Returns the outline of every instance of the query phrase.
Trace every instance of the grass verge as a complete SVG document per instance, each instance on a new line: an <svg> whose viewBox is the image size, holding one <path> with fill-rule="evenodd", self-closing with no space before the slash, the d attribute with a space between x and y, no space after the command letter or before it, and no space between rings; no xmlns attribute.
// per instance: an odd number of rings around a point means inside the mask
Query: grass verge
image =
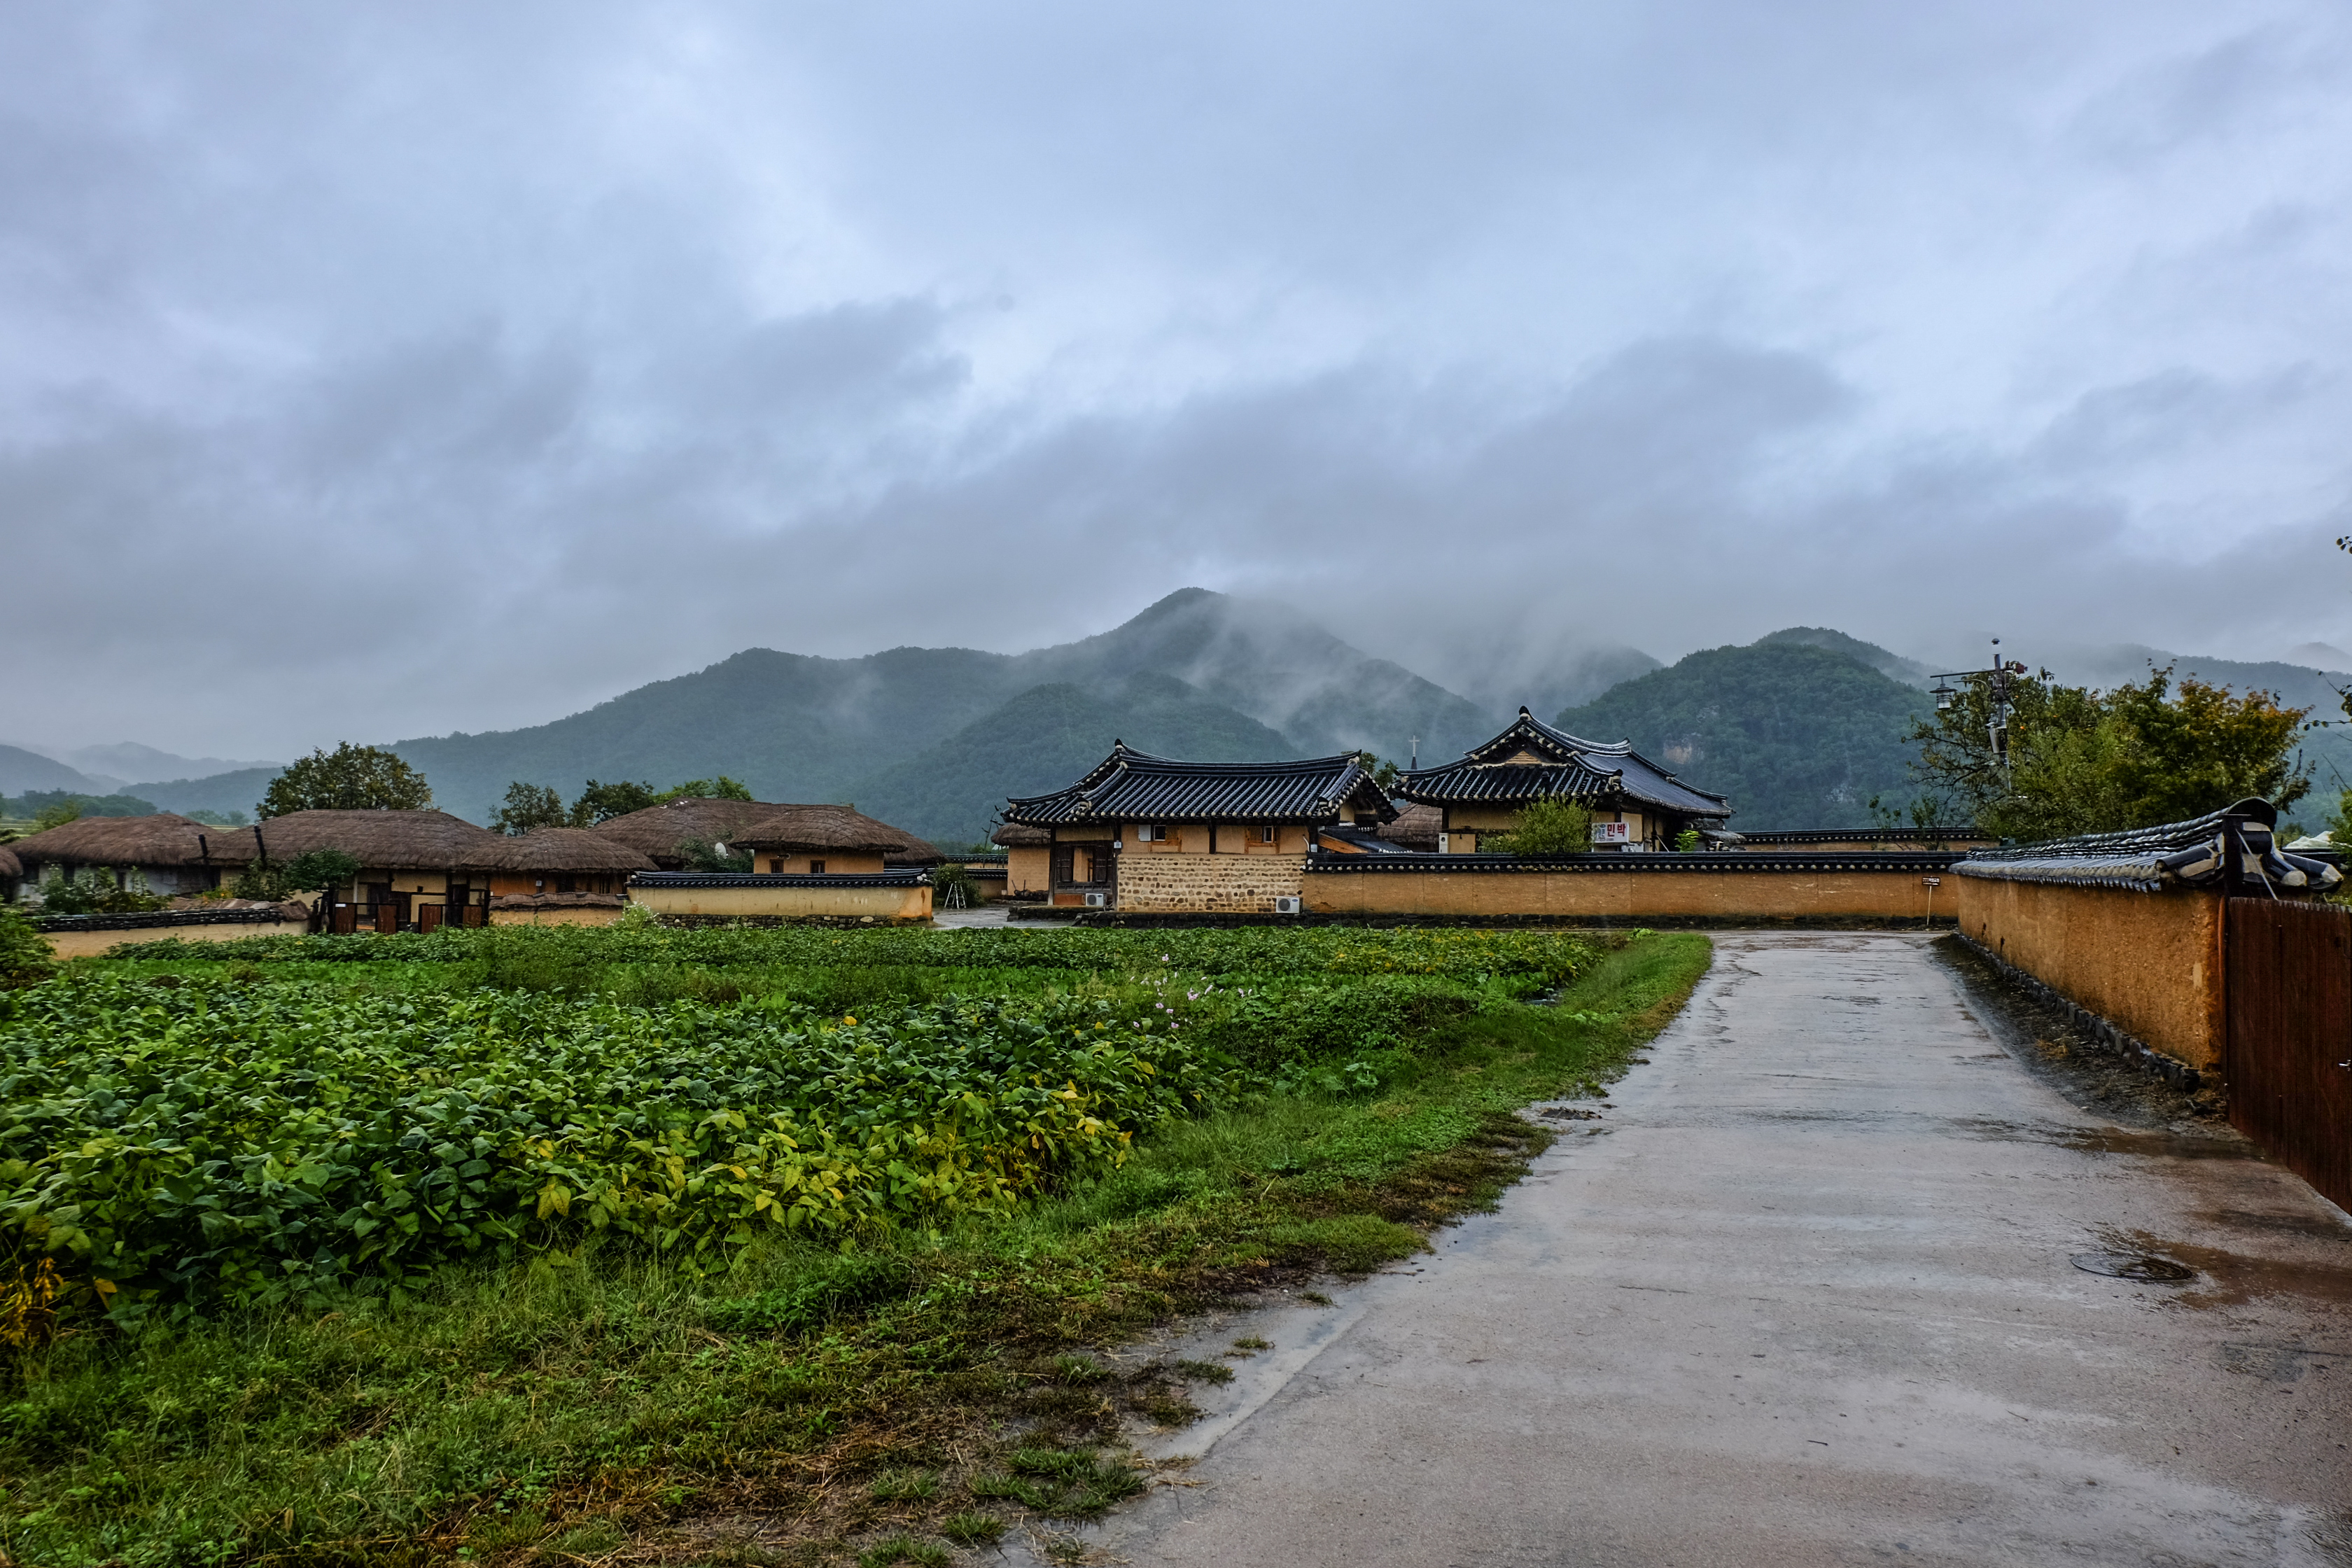
<svg viewBox="0 0 2352 1568"><path fill-rule="evenodd" d="M947 1542L977 1547L1009 1520L1092 1518L1141 1485L1115 1442L1130 1417L1178 1423L1188 1415L1183 1366L1115 1375L1087 1353L1198 1306L1328 1272L1361 1272L1421 1248L1428 1228L1493 1204L1549 1136L1515 1113L1532 1100L1598 1090L1677 1009L1708 961L1705 938L1657 933L1616 948L1543 1007L1507 1004L1441 1019L1397 1057L1374 1095L1305 1090L1160 1128L1120 1171L997 1219L853 1256L778 1245L750 1250L725 1277L698 1276L619 1248L545 1254L526 1268L453 1272L419 1300L312 1314L257 1310L182 1331L70 1337L26 1357L0 1418L0 1537L14 1561L48 1564L555 1563L605 1559L714 1563L939 1561Z"/></svg>

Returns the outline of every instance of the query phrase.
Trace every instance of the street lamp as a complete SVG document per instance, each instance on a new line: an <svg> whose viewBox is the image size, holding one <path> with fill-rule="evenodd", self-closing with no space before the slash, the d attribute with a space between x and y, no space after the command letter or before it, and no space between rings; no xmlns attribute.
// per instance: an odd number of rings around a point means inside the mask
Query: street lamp
<svg viewBox="0 0 2352 1568"><path fill-rule="evenodd" d="M1938 684L1931 689L1939 711L1948 711L1956 703L1959 692L1947 683L1953 679L1988 678L1990 709L1988 724L1989 745L1996 764L2005 771L2009 764L2010 681L2012 677L2027 675L2028 668L2021 662L2005 661L1999 652L2000 637L1991 638L1994 652L1989 669L1942 673L1935 677Z"/></svg>

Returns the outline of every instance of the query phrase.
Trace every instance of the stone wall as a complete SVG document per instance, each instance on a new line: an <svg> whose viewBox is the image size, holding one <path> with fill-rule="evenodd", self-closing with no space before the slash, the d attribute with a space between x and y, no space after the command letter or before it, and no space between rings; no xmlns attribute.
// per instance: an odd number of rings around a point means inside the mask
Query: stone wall
<svg viewBox="0 0 2352 1568"><path fill-rule="evenodd" d="M1276 897L1299 896L1306 860L1304 854L1177 854L1122 856L1118 870L1117 903L1121 911L1200 911L1216 913L1273 913Z"/></svg>
<svg viewBox="0 0 2352 1568"><path fill-rule="evenodd" d="M2112 1023L2121 1034L2200 1072L2219 1073L2223 1024L2221 981L2221 896L2218 890L2177 889L2160 892L1954 876L1946 884L1957 888L1960 931L1987 953L2041 982L2063 999Z"/></svg>

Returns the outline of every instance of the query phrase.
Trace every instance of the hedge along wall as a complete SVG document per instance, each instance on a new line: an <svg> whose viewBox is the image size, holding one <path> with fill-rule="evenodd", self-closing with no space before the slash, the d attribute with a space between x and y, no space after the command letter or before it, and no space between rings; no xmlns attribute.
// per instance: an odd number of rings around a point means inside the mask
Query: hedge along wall
<svg viewBox="0 0 2352 1568"><path fill-rule="evenodd" d="M1436 856L1387 857L1377 871L1329 858L1310 863L1302 879L1306 910L1324 914L1475 917L1544 917L1575 920L1862 921L1874 924L1948 921L1955 912L1952 855L1816 855L1799 858L1750 854L1594 856L1573 867L1486 857Z"/></svg>
<svg viewBox="0 0 2352 1568"><path fill-rule="evenodd" d="M1990 955L2023 972L2154 1050L2200 1072L2219 1072L2222 1042L2221 895L2218 889L2177 888L2155 891L1955 876L1960 932Z"/></svg>

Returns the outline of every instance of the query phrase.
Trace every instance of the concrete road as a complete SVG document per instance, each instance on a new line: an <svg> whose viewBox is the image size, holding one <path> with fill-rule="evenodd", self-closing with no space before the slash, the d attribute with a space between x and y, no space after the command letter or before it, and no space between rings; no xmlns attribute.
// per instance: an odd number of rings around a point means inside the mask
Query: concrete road
<svg viewBox="0 0 2352 1568"><path fill-rule="evenodd" d="M1868 1563L2203 1564L2352 1563L2352 1231L2340 1213L2231 1138L2124 1131L2080 1110L2030 1064L2033 1053L1916 937L1840 934L1726 936L1693 1004L1614 1093L1604 1121L1576 1123L1498 1213L1440 1237L1436 1256L1361 1287L1332 1309L1267 1312L1216 1331L1264 1332L1280 1347L1244 1364L1236 1408L1165 1447L1207 1452L1182 1486L1161 1490L1097 1537L1106 1555L1145 1565L1737 1565ZM2084 1271L2074 1258L2174 1259L2196 1278L2168 1285Z"/></svg>

